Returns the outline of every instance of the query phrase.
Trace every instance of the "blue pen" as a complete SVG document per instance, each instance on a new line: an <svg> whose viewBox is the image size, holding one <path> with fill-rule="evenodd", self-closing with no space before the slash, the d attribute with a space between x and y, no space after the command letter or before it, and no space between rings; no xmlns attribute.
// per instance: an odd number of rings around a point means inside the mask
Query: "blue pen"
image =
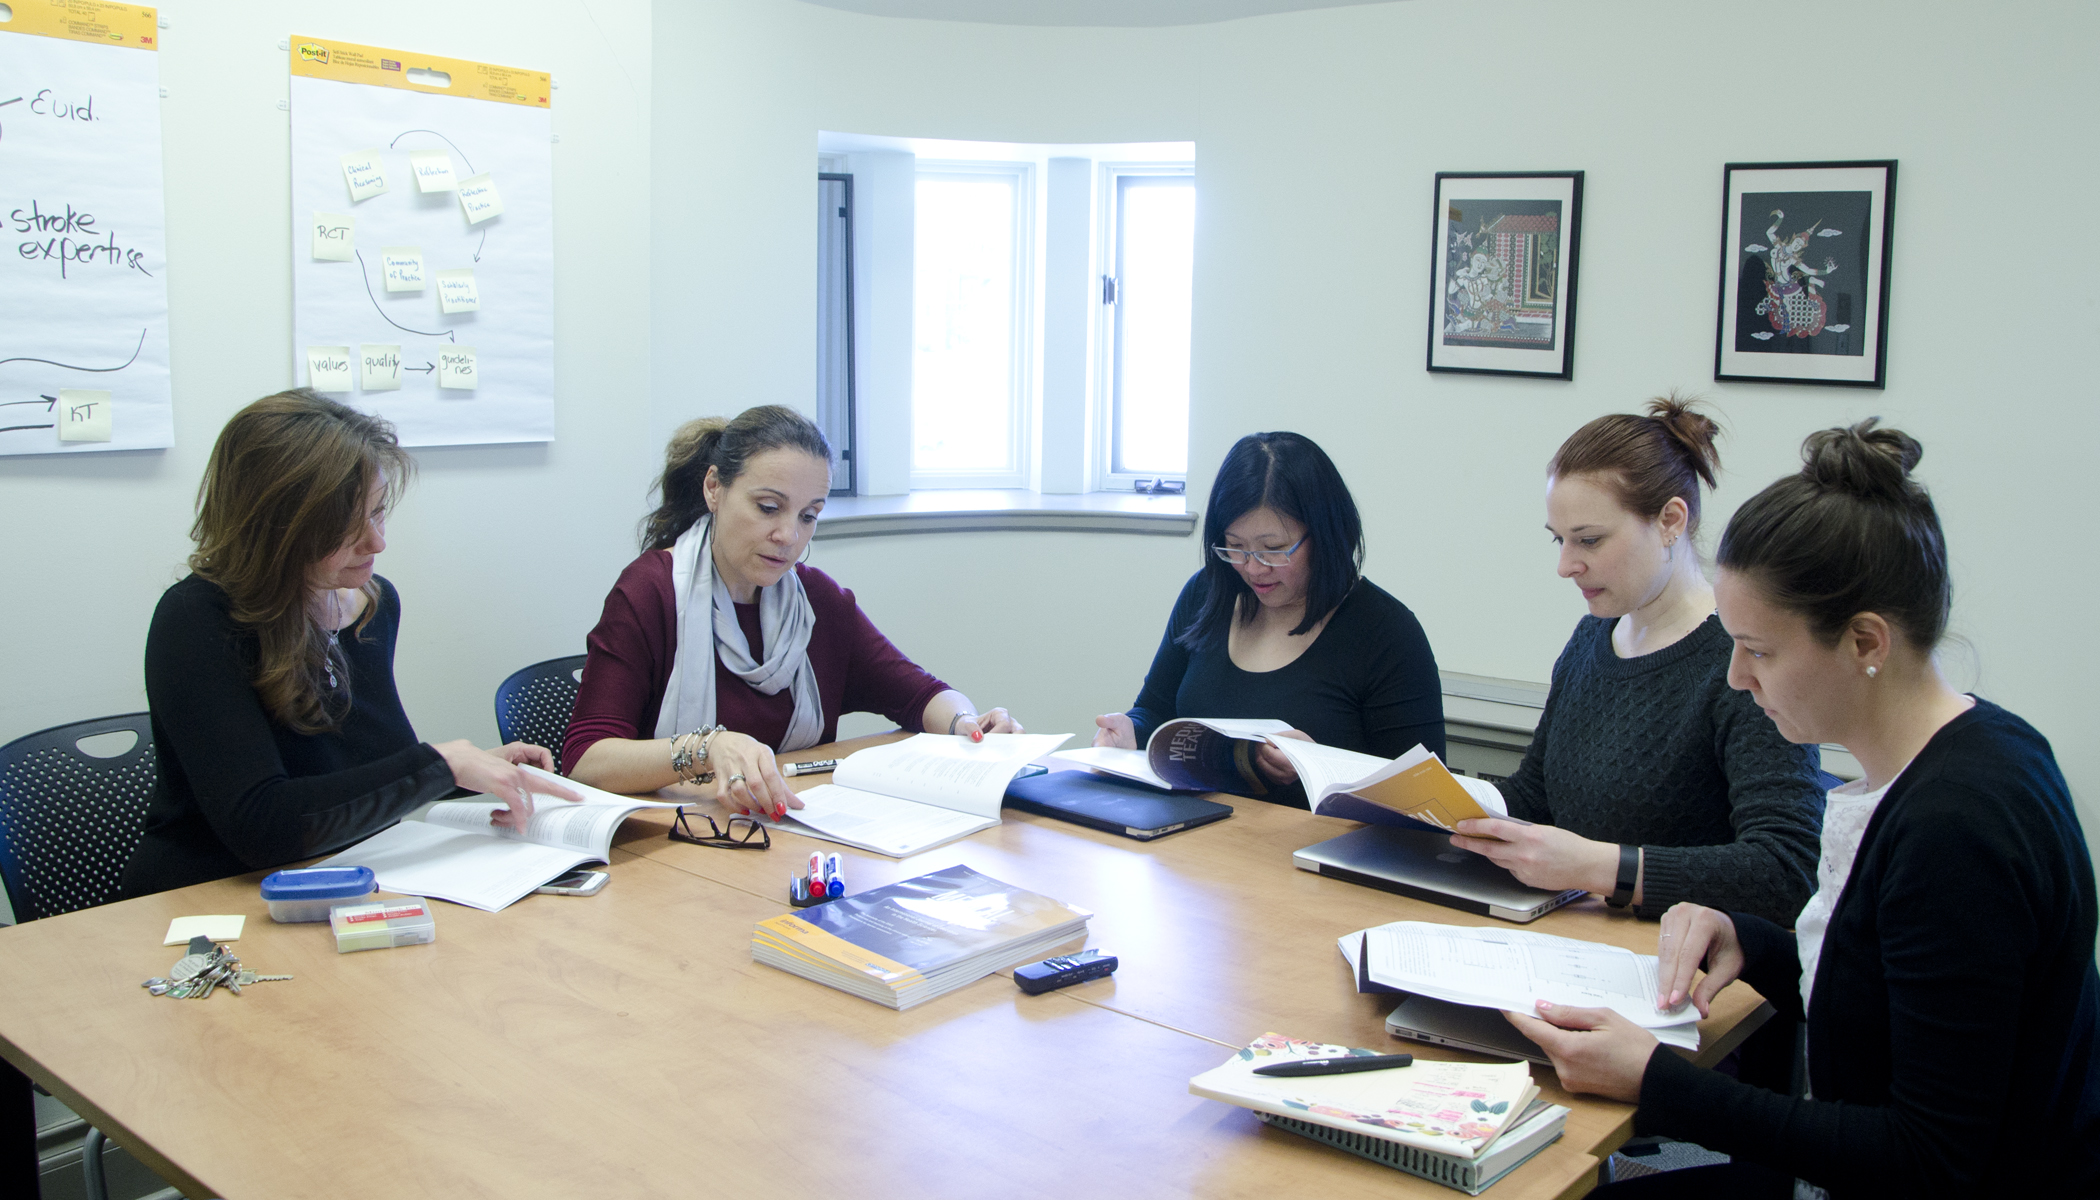
<svg viewBox="0 0 2100 1200"><path fill-rule="evenodd" d="M828 896L833 898L843 896L845 889L842 873L842 855L833 852L827 859L825 875L825 885Z"/></svg>

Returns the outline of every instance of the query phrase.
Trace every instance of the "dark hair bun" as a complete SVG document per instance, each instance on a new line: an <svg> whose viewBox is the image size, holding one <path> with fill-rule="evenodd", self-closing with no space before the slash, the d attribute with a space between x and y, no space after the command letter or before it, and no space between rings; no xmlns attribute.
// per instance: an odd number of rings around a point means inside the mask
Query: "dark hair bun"
<svg viewBox="0 0 2100 1200"><path fill-rule="evenodd" d="M1669 395L1652 399L1647 406L1648 415L1665 429L1673 441L1686 455L1687 463L1705 482L1709 488L1715 487L1719 462L1716 440L1720 427L1713 419L1694 409L1692 399L1683 397L1673 391Z"/></svg>
<svg viewBox="0 0 2100 1200"><path fill-rule="evenodd" d="M1871 500L1906 502L1920 490L1908 477L1922 456L1922 444L1900 430L1878 427L1879 417L1871 417L1848 428L1833 428L1812 433L1803 444L1803 476L1820 488Z"/></svg>

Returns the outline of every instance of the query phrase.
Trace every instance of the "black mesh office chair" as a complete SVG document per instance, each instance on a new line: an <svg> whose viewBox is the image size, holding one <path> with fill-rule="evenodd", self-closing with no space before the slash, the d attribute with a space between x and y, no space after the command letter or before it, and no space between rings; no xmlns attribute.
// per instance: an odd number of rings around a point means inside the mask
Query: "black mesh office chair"
<svg viewBox="0 0 2100 1200"><path fill-rule="evenodd" d="M0 747L0 877L18 923L104 904L115 897L122 871L141 840L158 770L148 712L75 722L30 734ZM83 1183L90 1200L108 1200L103 1169L104 1136L90 1126L82 1147ZM21 1117L33 1123L33 1107Z"/></svg>
<svg viewBox="0 0 2100 1200"><path fill-rule="evenodd" d="M526 667L510 675L499 685L495 697L496 718L501 742L521 741L546 747L559 759L587 656L580 655L547 660Z"/></svg>

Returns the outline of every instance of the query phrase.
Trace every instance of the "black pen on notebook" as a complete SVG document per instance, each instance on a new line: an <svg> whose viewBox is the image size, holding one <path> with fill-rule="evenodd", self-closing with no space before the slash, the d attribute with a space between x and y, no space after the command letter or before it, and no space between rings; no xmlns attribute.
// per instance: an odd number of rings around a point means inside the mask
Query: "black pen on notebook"
<svg viewBox="0 0 2100 1200"><path fill-rule="evenodd" d="M1411 1053L1384 1055L1362 1055L1315 1058L1283 1062L1254 1069L1253 1074L1272 1077L1299 1077L1344 1074L1406 1067L1412 1065L1413 1059Z"/></svg>
<svg viewBox="0 0 2100 1200"><path fill-rule="evenodd" d="M781 767L783 776L791 777L808 774L834 771L837 765L836 759L814 761L786 764Z"/></svg>

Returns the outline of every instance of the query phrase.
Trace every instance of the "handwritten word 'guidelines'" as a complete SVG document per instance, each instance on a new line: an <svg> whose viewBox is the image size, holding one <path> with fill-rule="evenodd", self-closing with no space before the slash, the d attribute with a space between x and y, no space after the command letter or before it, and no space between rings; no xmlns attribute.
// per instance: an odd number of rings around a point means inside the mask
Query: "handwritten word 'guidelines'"
<svg viewBox="0 0 2100 1200"><path fill-rule="evenodd" d="M96 217L67 203L63 212L44 210L38 201L25 208L14 208L5 219L12 233L37 235L18 244L18 252L25 261L56 261L61 276L70 279L73 265L102 265L134 270L151 277L144 251L119 245L115 232L98 230Z"/></svg>

